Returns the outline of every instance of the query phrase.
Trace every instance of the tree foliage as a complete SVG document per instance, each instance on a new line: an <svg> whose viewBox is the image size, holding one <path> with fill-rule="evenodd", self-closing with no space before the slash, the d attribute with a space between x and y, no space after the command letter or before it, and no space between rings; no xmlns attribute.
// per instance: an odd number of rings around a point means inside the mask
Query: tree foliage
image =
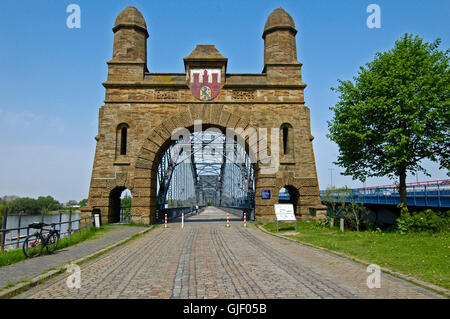
<svg viewBox="0 0 450 319"><path fill-rule="evenodd" d="M82 200L77 204L81 207L86 207L88 202L88 199L84 199Z"/></svg>
<svg viewBox="0 0 450 319"><path fill-rule="evenodd" d="M338 102L335 106L330 108L334 113L334 117L328 122L329 130L327 137L339 145L339 155L335 164L345 168L344 174L365 182L366 177L383 176L399 178L399 189L402 202L406 204L406 174L420 171L429 174L420 162L425 159L440 163L441 168L449 169L450 165L450 91L449 50L443 52L438 49L441 42L439 39L432 43L427 43L417 36L405 34L389 52L377 53L374 60L361 67L353 82L340 80L338 87L332 89L340 94Z"/></svg>
<svg viewBox="0 0 450 319"><path fill-rule="evenodd" d="M131 207L131 205L132 197L127 194L125 194L125 195L121 200L121 207Z"/></svg>
<svg viewBox="0 0 450 319"><path fill-rule="evenodd" d="M18 198L8 203L8 210L9 208L8 214L17 214L21 213L28 214L39 214L41 211L41 207L40 207L38 202L36 199L28 198Z"/></svg>
<svg viewBox="0 0 450 319"><path fill-rule="evenodd" d="M42 196L37 199L29 198L19 198L7 202L5 206L8 206L9 212L11 214L17 214L21 213L28 214L35 214L46 213L57 210L62 208L61 204L51 196L42 197Z"/></svg>
<svg viewBox="0 0 450 319"><path fill-rule="evenodd" d="M56 200L53 197L49 196L45 196L47 197L40 196L42 197L38 197L37 202L39 206L42 213L46 213L48 212L57 210L62 208L62 207L61 203Z"/></svg>

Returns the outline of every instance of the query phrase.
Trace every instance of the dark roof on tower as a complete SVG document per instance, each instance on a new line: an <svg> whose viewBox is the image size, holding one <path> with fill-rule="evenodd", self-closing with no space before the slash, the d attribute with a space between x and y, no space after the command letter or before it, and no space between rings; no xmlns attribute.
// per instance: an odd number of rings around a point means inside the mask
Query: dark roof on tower
<svg viewBox="0 0 450 319"><path fill-rule="evenodd" d="M117 17L114 26L113 30L114 32L123 26L128 27L137 27L143 30L147 31L147 28L145 20L143 16L139 10L132 6L129 6L120 13Z"/></svg>
<svg viewBox="0 0 450 319"><path fill-rule="evenodd" d="M266 22L264 30L263 37L264 38L267 33L275 30L284 29L289 29L296 33L297 31L295 28L295 24L293 19L285 10L281 8L277 8L270 14Z"/></svg>
<svg viewBox="0 0 450 319"><path fill-rule="evenodd" d="M197 60L212 59L221 60L226 59L215 47L214 45L197 45L195 49L193 50L189 56L185 57L185 60Z"/></svg>

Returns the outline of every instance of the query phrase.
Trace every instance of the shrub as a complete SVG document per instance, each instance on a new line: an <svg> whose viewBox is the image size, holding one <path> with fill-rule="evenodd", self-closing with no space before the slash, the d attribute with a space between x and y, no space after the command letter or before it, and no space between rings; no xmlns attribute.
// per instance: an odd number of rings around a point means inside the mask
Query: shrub
<svg viewBox="0 0 450 319"><path fill-rule="evenodd" d="M363 227L365 230L374 231L377 229L379 229L376 224L376 223L371 221L367 219L368 220L363 220L362 223Z"/></svg>
<svg viewBox="0 0 450 319"><path fill-rule="evenodd" d="M448 231L450 224L449 212L436 212L430 209L421 212L415 213L404 212L397 220L397 227L400 233L415 232L424 231L439 232Z"/></svg>
<svg viewBox="0 0 450 319"><path fill-rule="evenodd" d="M362 203L352 202L346 205L342 205L342 209L341 212L342 216L345 220L345 224L347 229L359 231L361 227L360 227L365 218L369 213L369 212Z"/></svg>
<svg viewBox="0 0 450 319"><path fill-rule="evenodd" d="M330 219L328 218L320 218L322 219L318 219L315 223L317 226L322 227L330 227Z"/></svg>

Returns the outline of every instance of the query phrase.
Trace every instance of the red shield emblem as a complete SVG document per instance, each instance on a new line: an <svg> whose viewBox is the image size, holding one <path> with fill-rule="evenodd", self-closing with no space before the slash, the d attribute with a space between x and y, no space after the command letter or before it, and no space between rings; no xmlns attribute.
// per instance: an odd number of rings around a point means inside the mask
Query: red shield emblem
<svg viewBox="0 0 450 319"><path fill-rule="evenodd" d="M196 98L203 101L213 100L219 93L221 88L220 83L221 69L192 69L190 77L190 84L189 86L191 91Z"/></svg>

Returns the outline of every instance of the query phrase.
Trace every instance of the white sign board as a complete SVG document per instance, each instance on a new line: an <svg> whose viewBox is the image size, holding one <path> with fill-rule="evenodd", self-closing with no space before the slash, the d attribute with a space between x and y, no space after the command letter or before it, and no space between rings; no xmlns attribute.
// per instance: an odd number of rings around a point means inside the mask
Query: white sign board
<svg viewBox="0 0 450 319"><path fill-rule="evenodd" d="M94 214L94 223L96 227L96 228L100 228L100 215L98 214Z"/></svg>
<svg viewBox="0 0 450 319"><path fill-rule="evenodd" d="M296 217L295 217L293 204L275 204L274 206L275 208L275 212L277 220L278 221L296 221Z"/></svg>

